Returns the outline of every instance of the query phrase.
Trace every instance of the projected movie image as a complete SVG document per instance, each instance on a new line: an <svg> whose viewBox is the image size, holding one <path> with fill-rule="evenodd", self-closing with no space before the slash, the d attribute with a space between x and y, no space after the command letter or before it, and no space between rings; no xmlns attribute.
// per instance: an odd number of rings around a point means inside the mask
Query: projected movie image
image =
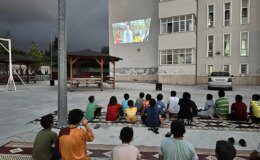
<svg viewBox="0 0 260 160"><path fill-rule="evenodd" d="M114 41L115 44L126 43L133 43L148 42L149 30L150 30L151 18L147 19L137 20L132 21L116 23L112 24Z"/></svg>

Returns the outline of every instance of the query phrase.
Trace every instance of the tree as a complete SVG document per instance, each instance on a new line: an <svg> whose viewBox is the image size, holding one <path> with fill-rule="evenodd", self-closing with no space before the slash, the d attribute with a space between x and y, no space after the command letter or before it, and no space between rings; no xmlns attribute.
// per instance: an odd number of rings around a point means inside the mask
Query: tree
<svg viewBox="0 0 260 160"><path fill-rule="evenodd" d="M109 47L107 46L103 46L101 50L101 53L108 54L109 56Z"/></svg>
<svg viewBox="0 0 260 160"><path fill-rule="evenodd" d="M42 61L43 59L43 54L38 48L38 46L36 42L32 42L32 45L28 53L27 52L27 56L34 58L37 60L38 60Z"/></svg>

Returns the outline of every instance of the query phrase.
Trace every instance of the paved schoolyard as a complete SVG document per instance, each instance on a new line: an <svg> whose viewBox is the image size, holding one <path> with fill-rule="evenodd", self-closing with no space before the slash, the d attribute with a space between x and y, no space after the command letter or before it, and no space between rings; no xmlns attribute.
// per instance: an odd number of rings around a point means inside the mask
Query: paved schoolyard
<svg viewBox="0 0 260 160"><path fill-rule="evenodd" d="M57 110L57 86L49 86L49 81L37 82L37 84L32 84L28 85L29 89L26 89L22 86L17 86L18 90L14 92L6 91L6 85L0 85L0 146L11 140L20 141L33 141L36 134L41 127L35 124L25 124L46 114L47 114ZM208 91L206 85L190 86L185 86L163 85L163 91L155 91L155 85L147 83L135 83L119 82L115 84L117 89L113 89L109 86L105 86L104 91L100 91L98 87L92 86L86 88L82 86L78 91L72 92L68 92L68 109L79 108L85 110L85 107L88 102L88 98L90 95L94 95L97 103L103 106L106 106L109 100L110 96L115 95L120 103L122 101L124 93L129 93L131 99L135 100L137 98L140 91L151 94L154 98L159 93L164 94L164 101L166 101L170 94L170 90L177 90L177 97L181 97L183 92L187 91L191 93L193 99L199 108L203 108L205 101L206 93L212 93L215 100L217 97L217 90L212 90ZM247 147L243 148L236 144L235 147L239 150L253 150L260 141L260 133L254 132L230 131L202 130L186 130L185 139L193 143L196 148L203 148L214 149L216 140L227 139L231 136L235 138L237 143L240 138L244 138L247 142ZM134 131L135 135L133 143L136 145L159 146L162 139L169 129L159 129L160 134L156 135L143 127L134 127ZM106 127L104 126L94 131L95 137L93 144L116 144L120 143L119 138L119 133L122 126ZM252 94L256 93L260 94L260 86L234 86L234 91L226 91L226 94L232 104L236 94L240 94L243 96L245 104L249 104Z"/></svg>

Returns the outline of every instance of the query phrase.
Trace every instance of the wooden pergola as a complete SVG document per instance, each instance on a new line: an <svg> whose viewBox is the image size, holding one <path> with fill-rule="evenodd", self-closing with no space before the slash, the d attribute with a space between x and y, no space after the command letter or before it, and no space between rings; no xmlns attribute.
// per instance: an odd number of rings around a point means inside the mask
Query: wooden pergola
<svg viewBox="0 0 260 160"><path fill-rule="evenodd" d="M23 56L21 55L13 54L12 57L12 63L18 65L26 65L26 74L24 75L20 75L23 79L24 80L28 83L30 82L30 80L36 83L36 70L35 65L36 63L40 63L41 62L30 57ZM5 54L0 54L0 63L4 64L6 67L6 74L4 75L0 75L0 81L7 81L8 79L8 74L9 56ZM29 75L29 65L33 65L33 67L35 71L33 75ZM14 78L18 80L18 79L19 78L14 76Z"/></svg>
<svg viewBox="0 0 260 160"><path fill-rule="evenodd" d="M70 91L79 86L79 84L97 84L100 88L101 92L103 89L103 83L107 83L110 84L115 90L115 71L116 65L115 67L115 62L122 60L121 58L112 56L98 52L88 49L84 50L82 50L74 52L70 52L67 54L69 63L69 75L68 82L70 85ZM95 61L99 64L100 70L100 76L83 77L73 77L73 69L74 65L78 62L83 62L86 61ZM109 62L112 63L113 67L113 76L109 75L108 77L104 77L104 66L105 62Z"/></svg>

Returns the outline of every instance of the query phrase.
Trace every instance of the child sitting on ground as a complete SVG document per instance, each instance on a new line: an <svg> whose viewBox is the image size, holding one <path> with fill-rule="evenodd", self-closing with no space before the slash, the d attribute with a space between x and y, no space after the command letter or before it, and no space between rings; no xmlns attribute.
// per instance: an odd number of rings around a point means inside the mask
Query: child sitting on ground
<svg viewBox="0 0 260 160"><path fill-rule="evenodd" d="M162 94L158 94L157 96L157 100L156 105L160 110L162 118L166 118L165 109L165 105L163 101L162 102L163 96Z"/></svg>
<svg viewBox="0 0 260 160"><path fill-rule="evenodd" d="M142 104L142 112L141 112L143 115L144 110L149 107L149 103L151 102L149 102L151 99L152 98L150 94L147 94L145 97L145 99Z"/></svg>
<svg viewBox="0 0 260 160"><path fill-rule="evenodd" d="M54 124L52 115L46 115L41 118L40 123L43 128L43 129L38 132L34 141L32 155L33 159L38 160L39 158L39 160L43 159L50 160L54 158L54 145L56 144L57 140L57 135L55 132L51 131L51 127L52 128Z"/></svg>
<svg viewBox="0 0 260 160"><path fill-rule="evenodd" d="M228 119L232 120L243 121L247 120L247 108L246 104L242 102L243 98L241 95L236 95L235 100L236 102L231 105L231 112L228 116Z"/></svg>
<svg viewBox="0 0 260 160"><path fill-rule="evenodd" d="M137 107L134 107L133 104L133 100L129 100L128 103L129 108L126 108L125 111L126 117L126 121L129 122L135 123L137 120L137 116L136 115L137 111Z"/></svg>
<svg viewBox="0 0 260 160"><path fill-rule="evenodd" d="M124 116L125 110L127 108L129 108L128 103L129 95L130 94L126 93L124 95L124 100L122 102L122 109L120 111L120 116Z"/></svg>
<svg viewBox="0 0 260 160"><path fill-rule="evenodd" d="M260 95L258 94L253 94L252 99L252 101L250 103L250 110L251 118L253 123L259 123L260 121L260 100L259 102L260 98Z"/></svg>
<svg viewBox="0 0 260 160"><path fill-rule="evenodd" d="M207 94L206 98L207 100L204 107L204 110L203 110L199 112L198 112L197 116L201 118L208 118L213 119L214 114L215 110L215 105L213 101L213 95L211 94Z"/></svg>
<svg viewBox="0 0 260 160"><path fill-rule="evenodd" d="M142 116L143 119L142 120L146 126L150 127L149 131L150 130L154 132L154 133L159 134L158 129L158 127L163 126L163 119L162 119L160 110L157 106L156 108L156 100L152 98L150 101L150 106L144 110L144 114Z"/></svg>
<svg viewBox="0 0 260 160"><path fill-rule="evenodd" d="M101 111L102 107L101 107L94 102L95 100L94 96L93 95L88 98L89 102L86 108L86 113L85 118L89 121L96 118L96 117L101 115Z"/></svg>
<svg viewBox="0 0 260 160"><path fill-rule="evenodd" d="M137 107L137 113L139 113L140 114L142 109L142 105L144 101L144 95L146 95L142 92L139 93L139 97L140 98L136 99L134 106Z"/></svg>
<svg viewBox="0 0 260 160"><path fill-rule="evenodd" d="M112 153L112 159L117 160L141 160L141 157L140 152L136 146L130 144L130 143L133 139L133 129L129 127L123 127L120 133L120 139L122 142L122 144L117 146L113 148Z"/></svg>
<svg viewBox="0 0 260 160"><path fill-rule="evenodd" d="M224 90L219 90L218 93L219 98L215 101L215 108L216 106L215 112L215 116L216 116L221 119L227 118L229 111L229 100L225 97L225 93Z"/></svg>
<svg viewBox="0 0 260 160"><path fill-rule="evenodd" d="M122 105L117 103L117 98L114 96L112 96L109 101L109 103L107 107L106 120L109 121L116 121L118 119L119 115L119 113L118 115L119 111L122 107Z"/></svg>

